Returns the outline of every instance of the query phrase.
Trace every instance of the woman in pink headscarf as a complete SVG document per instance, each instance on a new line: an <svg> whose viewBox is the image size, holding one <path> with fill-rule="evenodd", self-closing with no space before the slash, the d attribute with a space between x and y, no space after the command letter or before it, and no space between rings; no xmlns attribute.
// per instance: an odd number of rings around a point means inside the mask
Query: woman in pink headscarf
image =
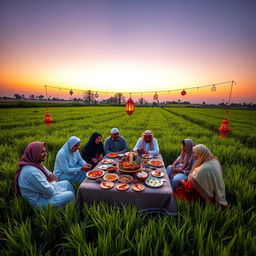
<svg viewBox="0 0 256 256"><path fill-rule="evenodd" d="M193 152L192 149L195 144L191 139L183 139L181 145L182 143L182 150L179 156L174 162L173 164L168 166L167 169L168 176L170 177L170 182L173 190L175 190L180 184L180 182L183 178L183 180L187 180L189 174L196 160L193 156Z"/></svg>
<svg viewBox="0 0 256 256"><path fill-rule="evenodd" d="M30 205L36 208L45 207L49 204L51 204L54 206L60 206L66 204L74 199L74 191L72 185L67 181L57 181L56 176L49 171L42 163L47 155L45 143L36 141L31 143L27 146L23 155L20 159L18 168L15 175L14 182L14 191L16 195L20 195L26 199Z"/></svg>
<svg viewBox="0 0 256 256"><path fill-rule="evenodd" d="M200 200L213 202L219 204L224 210L228 205L226 200L225 189L225 185L222 176L222 169L217 157L213 156L209 149L204 145L200 144L193 147L193 151L194 155L197 160L191 172L188 177L188 181L183 180L181 181L182 185L178 187L174 193L176 197L186 200L190 202L196 200Z"/></svg>

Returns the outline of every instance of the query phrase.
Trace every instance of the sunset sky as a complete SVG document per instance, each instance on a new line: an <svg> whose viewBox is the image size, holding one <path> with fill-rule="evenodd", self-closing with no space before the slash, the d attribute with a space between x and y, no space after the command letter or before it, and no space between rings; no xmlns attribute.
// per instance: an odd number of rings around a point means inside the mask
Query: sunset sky
<svg viewBox="0 0 256 256"><path fill-rule="evenodd" d="M213 1L197 0L164 0L124 0L86 1L46 0L42 1L32 0L0 0L0 96L12 96L16 93L27 95L32 94L44 94L44 85L64 87L68 90L49 90L50 96L69 97L68 93L69 89L119 92L174 90L211 84L232 80L236 81L232 96L232 102L256 102L256 0L217 0ZM219 87L215 93L210 93L210 88L187 91L187 95L182 97L179 92L159 95L159 100L187 100L193 102L219 102L228 100L230 85ZM100 93L101 97L106 97L106 93Z"/></svg>

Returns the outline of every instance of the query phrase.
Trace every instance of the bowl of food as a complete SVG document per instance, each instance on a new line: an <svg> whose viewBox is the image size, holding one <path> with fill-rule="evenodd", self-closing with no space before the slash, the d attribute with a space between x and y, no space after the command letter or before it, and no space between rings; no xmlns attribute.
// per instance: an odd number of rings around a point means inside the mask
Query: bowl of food
<svg viewBox="0 0 256 256"><path fill-rule="evenodd" d="M86 176L91 179L96 179L102 177L104 175L104 171L102 170L92 170L88 172L87 171Z"/></svg>
<svg viewBox="0 0 256 256"><path fill-rule="evenodd" d="M149 173L143 170L136 172L135 175L137 178L138 179L142 181L146 180L148 178L149 174Z"/></svg>
<svg viewBox="0 0 256 256"><path fill-rule="evenodd" d="M129 173L134 173L140 171L141 167L141 164L134 162L130 164L129 162L124 161L120 161L117 166L117 167L120 172Z"/></svg>
<svg viewBox="0 0 256 256"><path fill-rule="evenodd" d="M118 179L119 182L122 183L128 183L132 182L133 178L132 176L128 175L120 175Z"/></svg>
<svg viewBox="0 0 256 256"><path fill-rule="evenodd" d="M117 167L115 166L109 166L106 170L110 173L112 173L116 171L117 169Z"/></svg>
<svg viewBox="0 0 256 256"><path fill-rule="evenodd" d="M105 174L103 177L104 180L107 181L114 181L118 179L118 175L113 173L114 174Z"/></svg>

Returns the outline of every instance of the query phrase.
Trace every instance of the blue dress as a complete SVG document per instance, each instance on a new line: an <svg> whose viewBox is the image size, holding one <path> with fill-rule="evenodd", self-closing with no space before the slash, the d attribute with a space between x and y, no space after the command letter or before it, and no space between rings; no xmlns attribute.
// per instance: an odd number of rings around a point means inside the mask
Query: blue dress
<svg viewBox="0 0 256 256"><path fill-rule="evenodd" d="M48 182L46 176L42 172L42 171L34 166L27 165L22 167L21 172L18 179L18 182L21 194L28 202L32 206L38 209L41 207L45 208L47 205L51 204L56 207L64 205L71 201L75 199L74 191L72 185L67 181L58 181ZM52 173L45 167L44 167L47 172L50 174Z"/></svg>
<svg viewBox="0 0 256 256"><path fill-rule="evenodd" d="M73 136L69 138L69 139L62 147L57 154L55 162L54 172L53 173L57 176L59 180L68 180L71 182L82 182L86 177L86 172L81 170L81 167L86 163L82 158L79 151L71 152L71 148L75 145L80 142L80 139L74 136Z"/></svg>

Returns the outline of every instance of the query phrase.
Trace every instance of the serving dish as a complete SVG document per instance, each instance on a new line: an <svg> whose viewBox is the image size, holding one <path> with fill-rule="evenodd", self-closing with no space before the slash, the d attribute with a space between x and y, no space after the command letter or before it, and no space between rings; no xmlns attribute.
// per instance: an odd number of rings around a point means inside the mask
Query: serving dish
<svg viewBox="0 0 256 256"><path fill-rule="evenodd" d="M114 181L118 179L118 175L113 173L114 174L105 174L103 177L104 180L107 181Z"/></svg>
<svg viewBox="0 0 256 256"><path fill-rule="evenodd" d="M109 189L113 187L114 185L114 183L110 181L103 181L102 183L101 181L100 187L104 189Z"/></svg>
<svg viewBox="0 0 256 256"><path fill-rule="evenodd" d="M151 172L152 176L161 178L162 177L164 176L164 172L159 170L155 170Z"/></svg>
<svg viewBox="0 0 256 256"><path fill-rule="evenodd" d="M161 161L157 160L150 160L149 163L151 166L156 167L161 167L165 164Z"/></svg>
<svg viewBox="0 0 256 256"><path fill-rule="evenodd" d="M119 156L119 153L109 153L108 152L107 157L111 158L115 158Z"/></svg>
<svg viewBox="0 0 256 256"><path fill-rule="evenodd" d="M131 164L128 162L124 161L120 161L117 166L119 171L127 173L134 173L140 171L141 167L141 164L134 162Z"/></svg>
<svg viewBox="0 0 256 256"><path fill-rule="evenodd" d="M133 177L129 175L121 175L118 177L118 181L121 183L129 183L133 181Z"/></svg>
<svg viewBox="0 0 256 256"><path fill-rule="evenodd" d="M145 190L145 186L144 185L139 183L136 183L131 186L131 187L134 191L139 192L141 192Z"/></svg>
<svg viewBox="0 0 256 256"><path fill-rule="evenodd" d="M142 156L141 154L142 158L146 159L150 159L154 157L153 156L149 154L142 154Z"/></svg>
<svg viewBox="0 0 256 256"><path fill-rule="evenodd" d="M101 162L104 164L109 164L113 163L113 159L103 159Z"/></svg>
<svg viewBox="0 0 256 256"><path fill-rule="evenodd" d="M152 177L148 178L145 182L145 184L151 187L158 188L156 187L161 187L163 184L163 180L155 177Z"/></svg>
<svg viewBox="0 0 256 256"><path fill-rule="evenodd" d="M143 170L140 171L135 173L135 176L139 179L143 181L147 179L149 175L149 173Z"/></svg>
<svg viewBox="0 0 256 256"><path fill-rule="evenodd" d="M119 183L116 185L116 189L122 191L124 191L128 189L129 187L130 186L126 183Z"/></svg>
<svg viewBox="0 0 256 256"><path fill-rule="evenodd" d="M88 171L86 174L87 177L91 179L96 179L102 177L104 175L104 171L102 170L90 170L92 171Z"/></svg>

